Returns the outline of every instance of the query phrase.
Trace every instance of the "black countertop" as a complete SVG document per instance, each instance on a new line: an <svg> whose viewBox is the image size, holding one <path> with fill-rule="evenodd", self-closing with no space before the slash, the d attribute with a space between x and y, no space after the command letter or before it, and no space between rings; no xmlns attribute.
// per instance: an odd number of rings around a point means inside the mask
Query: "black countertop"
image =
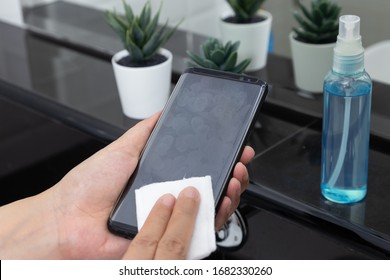
<svg viewBox="0 0 390 280"><path fill-rule="evenodd" d="M366 252L370 252L370 258L390 258L390 156L390 114L387 109L389 86L382 84L374 83L371 131L371 145L369 163L369 177L367 197L363 202L350 205L336 205L322 198L320 191L320 164L322 95L302 92L295 88L291 63L289 59L269 54L267 68L249 74L257 76L269 82L272 88L250 140L257 153L249 168L251 175L251 185L243 197L242 209L248 212L249 220L257 219L264 212L294 220L335 236L343 237L343 242L351 242ZM106 143L113 140L137 122L124 116L121 110L119 98L110 62L111 55L114 49L101 51L95 49L88 51L87 47L68 40L62 41L43 32L31 32L0 22L0 97L8 102L16 103L85 133ZM187 34L180 31L167 44L175 50L173 82L185 67L186 61L184 47L188 48L188 36L192 36L193 48L203 39L195 34ZM240 252L247 258L260 258L265 256L253 251L253 244L263 245L260 237L254 239L253 235L261 235L261 230L252 234L252 245Z"/></svg>

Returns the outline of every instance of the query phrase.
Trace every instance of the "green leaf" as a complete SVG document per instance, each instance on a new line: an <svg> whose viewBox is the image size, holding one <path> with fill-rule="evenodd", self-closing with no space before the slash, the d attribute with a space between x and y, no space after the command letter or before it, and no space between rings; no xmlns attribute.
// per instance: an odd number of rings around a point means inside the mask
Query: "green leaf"
<svg viewBox="0 0 390 280"><path fill-rule="evenodd" d="M146 43L143 48L143 51L145 55L145 57L149 58L155 54L158 50L166 41L168 36L172 35L176 29L173 29L169 32L165 32L166 29L168 24L168 19L165 24L157 31L156 31Z"/></svg>
<svg viewBox="0 0 390 280"><path fill-rule="evenodd" d="M330 18L338 21L339 15L341 11L341 7L340 7L336 5L332 5L330 8L328 15L328 18Z"/></svg>
<svg viewBox="0 0 390 280"><path fill-rule="evenodd" d="M318 36L318 43L323 44L330 43L334 43L335 41L335 39L333 38L337 37L338 33L338 29L337 31L324 33L322 35Z"/></svg>
<svg viewBox="0 0 390 280"><path fill-rule="evenodd" d="M119 23L113 13L107 11L105 14L106 21L109 25L118 35L122 41L123 42L125 42L126 34L126 28L124 28L122 24Z"/></svg>
<svg viewBox="0 0 390 280"><path fill-rule="evenodd" d="M144 32L143 31L140 27L135 19L134 20L133 26L131 34L133 39L133 42L138 46L142 46L144 42L145 36Z"/></svg>
<svg viewBox="0 0 390 280"><path fill-rule="evenodd" d="M233 10L238 21L240 21L244 22L248 20L249 19L249 15L248 14L244 9L242 5L241 5L239 0L227 0L227 1L230 5Z"/></svg>
<svg viewBox="0 0 390 280"><path fill-rule="evenodd" d="M251 60L249 59L245 59L245 60L238 64L232 71L236 73L242 73L247 67L250 64Z"/></svg>
<svg viewBox="0 0 390 280"><path fill-rule="evenodd" d="M332 29L334 25L334 21L332 20L324 20L322 26L320 26L319 31L320 32L325 32L327 31L332 30Z"/></svg>
<svg viewBox="0 0 390 280"><path fill-rule="evenodd" d="M219 49L214 49L216 50L211 51L210 56L210 60L212 60L215 64L219 66L224 63L225 59L225 54L223 50Z"/></svg>
<svg viewBox="0 0 390 280"><path fill-rule="evenodd" d="M113 17L122 28L124 30L125 30L129 27L128 26L124 20L118 15L117 14L113 14Z"/></svg>
<svg viewBox="0 0 390 280"><path fill-rule="evenodd" d="M145 29L145 41L148 41L150 39L154 32L156 32L158 24L159 17L161 8L161 3L160 6L159 10L155 15L153 18L148 24Z"/></svg>
<svg viewBox="0 0 390 280"><path fill-rule="evenodd" d="M237 52L234 52L229 55L230 56L226 59L225 63L220 66L220 69L224 71L231 71L235 67L237 60Z"/></svg>
<svg viewBox="0 0 390 280"><path fill-rule="evenodd" d="M149 1L147 1L144 6L141 12L139 19L139 26L144 30L150 21L151 15L151 6Z"/></svg>
<svg viewBox="0 0 390 280"><path fill-rule="evenodd" d="M240 41L237 41L233 43L231 49L230 53L231 52L236 52L238 49L240 45Z"/></svg>
<svg viewBox="0 0 390 280"><path fill-rule="evenodd" d="M152 56L158 51L159 43L160 38L163 33L166 26L165 24L159 31L154 32L147 42L145 42L145 44L142 49L145 55L145 57L149 57L148 58Z"/></svg>
<svg viewBox="0 0 390 280"><path fill-rule="evenodd" d="M330 8L331 8L331 4L330 6L329 2L323 1L319 3L317 8L319 9L324 16L324 17L328 17Z"/></svg>
<svg viewBox="0 0 390 280"><path fill-rule="evenodd" d="M260 8L260 7L264 1L265 0L250 0L248 1L243 1L244 3L246 2L245 9L246 13L248 14L249 18L252 18L257 12Z"/></svg>
<svg viewBox="0 0 390 280"><path fill-rule="evenodd" d="M306 7L305 7L301 1L299 1L298 4L300 9L306 18L310 20L311 21L313 21L313 19L310 13Z"/></svg>
<svg viewBox="0 0 390 280"><path fill-rule="evenodd" d="M313 22L314 22L316 26L320 26L322 25L322 21L324 16L320 10L318 9L314 9L313 12Z"/></svg>
<svg viewBox="0 0 390 280"><path fill-rule="evenodd" d="M199 66L205 68L218 70L219 68L215 63L210 60L206 59L204 59L200 57L194 53L190 51L187 51L187 53L192 60Z"/></svg>
<svg viewBox="0 0 390 280"><path fill-rule="evenodd" d="M200 48L201 54L204 58L211 59L211 52L218 44L217 40L214 38L209 38L202 44L201 44Z"/></svg>
<svg viewBox="0 0 390 280"><path fill-rule="evenodd" d="M238 20L244 22L249 22L257 12L258 11L265 0L228 0L228 2L234 11Z"/></svg>
<svg viewBox="0 0 390 280"><path fill-rule="evenodd" d="M202 62L206 65L205 67L210 69L219 70L219 68L213 61L206 59Z"/></svg>
<svg viewBox="0 0 390 280"><path fill-rule="evenodd" d="M302 42L311 43L316 43L317 41L317 36L314 36L313 38L313 33L311 33L307 31L296 28L293 28L293 30L296 34L296 35L295 39Z"/></svg>
<svg viewBox="0 0 390 280"><path fill-rule="evenodd" d="M162 34L162 35L159 41L158 48L159 48L167 42L170 38L176 31L179 25L180 25L183 20L182 18L173 28L172 28L167 32Z"/></svg>
<svg viewBox="0 0 390 280"><path fill-rule="evenodd" d="M312 23L308 21L305 21L299 14L295 13L294 14L294 15L297 21L303 29L312 32L316 32L318 30L316 26Z"/></svg>
<svg viewBox="0 0 390 280"><path fill-rule="evenodd" d="M303 33L302 36L307 42L312 43L319 43L320 39L320 37L317 33L311 32L310 32L307 31Z"/></svg>
<svg viewBox="0 0 390 280"><path fill-rule="evenodd" d="M126 34L126 42L125 46L129 53L129 54L134 61L142 61L144 58L143 52L142 51L133 41L130 35L130 30L128 30L128 32Z"/></svg>
<svg viewBox="0 0 390 280"><path fill-rule="evenodd" d="M190 51L188 51L186 52L189 57L198 65L202 67L207 67L207 64L203 62L205 61L200 57L194 53Z"/></svg>
<svg viewBox="0 0 390 280"><path fill-rule="evenodd" d="M124 1L126 0L122 0L124 7L125 12L125 16L127 19L129 25L131 25L133 21L134 17L133 11L131 7Z"/></svg>

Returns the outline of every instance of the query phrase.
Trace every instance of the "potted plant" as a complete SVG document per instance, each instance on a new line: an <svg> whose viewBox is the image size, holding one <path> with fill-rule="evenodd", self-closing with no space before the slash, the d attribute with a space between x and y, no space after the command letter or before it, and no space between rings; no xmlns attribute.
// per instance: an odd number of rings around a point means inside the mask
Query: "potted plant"
<svg viewBox="0 0 390 280"><path fill-rule="evenodd" d="M168 21L161 27L158 23L161 6L156 14L152 16L151 6L149 1L146 2L139 15L135 15L131 6L123 0L124 10L124 16L120 16L114 11L105 11L105 17L106 21L119 36L125 48L112 56L112 63L121 103L124 114L130 118L141 119L148 117L158 111L162 110L169 96L171 83L172 61L172 53L168 50L162 47L177 29L178 24L170 30L167 26Z"/></svg>
<svg viewBox="0 0 390 280"><path fill-rule="evenodd" d="M267 62L268 48L272 22L272 14L267 11L260 9L265 0L227 0L228 3L232 10L223 13L220 22L221 38L223 42L234 41L232 42L238 41L241 43L238 52L238 62L242 61L247 58L251 58L251 63L247 66L247 71L259 70L265 66Z"/></svg>
<svg viewBox="0 0 390 280"><path fill-rule="evenodd" d="M192 61L191 66L194 66L212 69L230 72L239 73L243 72L250 63L250 59L246 59L237 64L237 58L238 56L237 51L239 47L240 43L238 41L234 43L228 42L224 45L222 42L215 38L209 37L205 42L200 45L200 50L201 54L200 56L190 51L187 51L188 56L190 57Z"/></svg>
<svg viewBox="0 0 390 280"><path fill-rule="evenodd" d="M311 9L306 8L300 0L298 3L299 10L294 10L293 15L299 25L299 27L293 29L289 36L292 54L292 58L295 81L297 87L303 90L315 93L323 91L323 81L325 76L332 66L333 58L333 49L336 43L338 33L339 17L341 9L338 5L330 0L312 0L311 5Z"/></svg>

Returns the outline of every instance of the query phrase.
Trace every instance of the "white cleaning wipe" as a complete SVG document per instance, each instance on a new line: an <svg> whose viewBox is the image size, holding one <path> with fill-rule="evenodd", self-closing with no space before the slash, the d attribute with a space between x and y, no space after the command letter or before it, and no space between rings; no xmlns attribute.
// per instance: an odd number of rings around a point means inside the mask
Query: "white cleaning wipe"
<svg viewBox="0 0 390 280"><path fill-rule="evenodd" d="M169 193L173 195L177 198L180 192L185 188L189 186L195 187L200 192L201 200L192 239L187 257L187 259L201 259L206 257L216 250L216 243L214 226L215 218L214 202L211 178L209 175L204 177L195 177L174 181L155 183L141 187L135 191L137 217L138 229L139 231L141 229L149 213L156 202L162 195Z"/></svg>

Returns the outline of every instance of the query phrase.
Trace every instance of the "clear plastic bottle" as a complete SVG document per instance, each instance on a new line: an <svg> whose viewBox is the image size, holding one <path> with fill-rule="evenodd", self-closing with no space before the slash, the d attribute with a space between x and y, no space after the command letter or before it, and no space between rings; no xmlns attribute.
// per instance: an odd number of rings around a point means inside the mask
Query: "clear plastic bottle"
<svg viewBox="0 0 390 280"><path fill-rule="evenodd" d="M324 99L322 145L321 188L323 196L329 200L338 203L352 203L362 200L366 195L367 187L368 164L372 83L369 76L364 69L364 50L362 46L360 32L360 17L351 15L340 16L339 23L339 36L334 51L333 68L324 79Z"/></svg>

